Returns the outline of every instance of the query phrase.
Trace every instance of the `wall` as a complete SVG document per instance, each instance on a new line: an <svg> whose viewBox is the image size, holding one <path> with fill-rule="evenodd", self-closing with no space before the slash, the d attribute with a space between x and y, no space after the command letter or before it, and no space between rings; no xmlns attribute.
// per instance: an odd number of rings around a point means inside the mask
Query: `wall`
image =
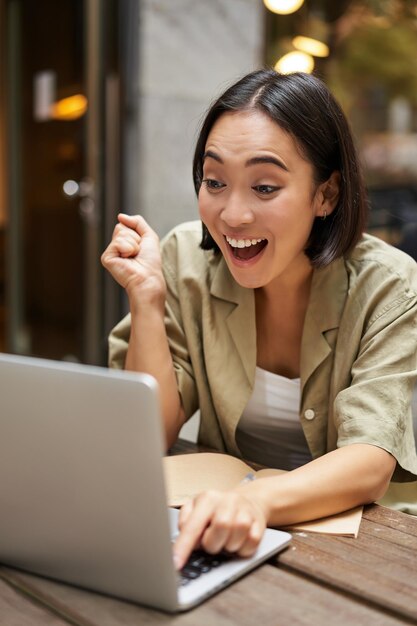
<svg viewBox="0 0 417 626"><path fill-rule="evenodd" d="M140 97L139 144L139 182L137 207L161 236L178 223L198 217L196 201L192 184L191 167L194 146L200 121L209 104L225 87L243 74L262 65L263 43L263 3L259 0L143 0L141 4L139 38Z"/></svg>
<svg viewBox="0 0 417 626"><path fill-rule="evenodd" d="M140 11L139 48L139 171L136 202L132 193L130 197L135 206L130 207L130 212L140 211L161 236L180 222L198 218L197 205L192 183L191 166L195 141L201 119L210 103L225 87L243 74L263 65L263 37L264 12L262 0L142 0ZM194 416L181 431L182 437L195 441L198 428L198 416ZM134 182L137 173L131 170L128 174Z"/></svg>

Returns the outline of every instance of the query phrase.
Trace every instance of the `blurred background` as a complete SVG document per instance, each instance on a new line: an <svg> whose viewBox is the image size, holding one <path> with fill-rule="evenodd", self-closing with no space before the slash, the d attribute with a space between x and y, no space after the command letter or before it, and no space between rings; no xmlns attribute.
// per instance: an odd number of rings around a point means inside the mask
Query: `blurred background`
<svg viewBox="0 0 417 626"><path fill-rule="evenodd" d="M142 213L161 236L179 222L199 217L190 174L193 148L201 119L210 102L226 85L248 71L268 64L286 73L295 70L312 71L324 79L340 101L351 122L364 165L371 206L369 230L417 258L417 0L0 0L0 351L100 364L106 364L108 332L127 310L122 292L100 266L100 256L110 238L118 211Z"/></svg>

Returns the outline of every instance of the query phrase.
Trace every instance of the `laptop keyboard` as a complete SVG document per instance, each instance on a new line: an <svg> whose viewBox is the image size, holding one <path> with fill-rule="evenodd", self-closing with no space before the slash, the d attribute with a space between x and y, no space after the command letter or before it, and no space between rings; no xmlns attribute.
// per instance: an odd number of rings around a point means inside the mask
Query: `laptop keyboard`
<svg viewBox="0 0 417 626"><path fill-rule="evenodd" d="M180 572L180 586L184 586L197 579L204 574L219 566L229 560L230 560L231 556L225 553L222 553L214 555L209 554L200 550L197 550L192 552L186 564Z"/></svg>

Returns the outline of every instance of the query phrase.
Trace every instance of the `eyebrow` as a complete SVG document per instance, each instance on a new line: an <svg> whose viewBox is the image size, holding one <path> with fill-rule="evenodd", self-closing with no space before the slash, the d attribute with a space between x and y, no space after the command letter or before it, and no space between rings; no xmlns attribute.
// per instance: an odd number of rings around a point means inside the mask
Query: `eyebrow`
<svg viewBox="0 0 417 626"><path fill-rule="evenodd" d="M275 165L288 172L288 168L283 161L275 157L269 156L257 156L259 157L254 157L248 160L245 165L248 166L259 164L263 164L263 163Z"/></svg>
<svg viewBox="0 0 417 626"><path fill-rule="evenodd" d="M246 160L245 167L260 164L273 164L287 172L289 171L287 167L284 162L277 158L272 156L268 156L263 156L252 157L247 162ZM203 163L206 158L211 158L220 163L225 164L220 156L211 150L207 150L203 155Z"/></svg>

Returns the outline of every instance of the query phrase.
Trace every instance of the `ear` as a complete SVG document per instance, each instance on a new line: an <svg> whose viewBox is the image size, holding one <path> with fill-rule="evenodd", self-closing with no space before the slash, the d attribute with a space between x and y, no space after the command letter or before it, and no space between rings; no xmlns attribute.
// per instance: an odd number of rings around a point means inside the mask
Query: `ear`
<svg viewBox="0 0 417 626"><path fill-rule="evenodd" d="M316 217L323 217L323 218L332 213L336 206L340 195L340 182L341 176L339 171L334 171L328 179L318 187L316 198L317 198L316 213Z"/></svg>

